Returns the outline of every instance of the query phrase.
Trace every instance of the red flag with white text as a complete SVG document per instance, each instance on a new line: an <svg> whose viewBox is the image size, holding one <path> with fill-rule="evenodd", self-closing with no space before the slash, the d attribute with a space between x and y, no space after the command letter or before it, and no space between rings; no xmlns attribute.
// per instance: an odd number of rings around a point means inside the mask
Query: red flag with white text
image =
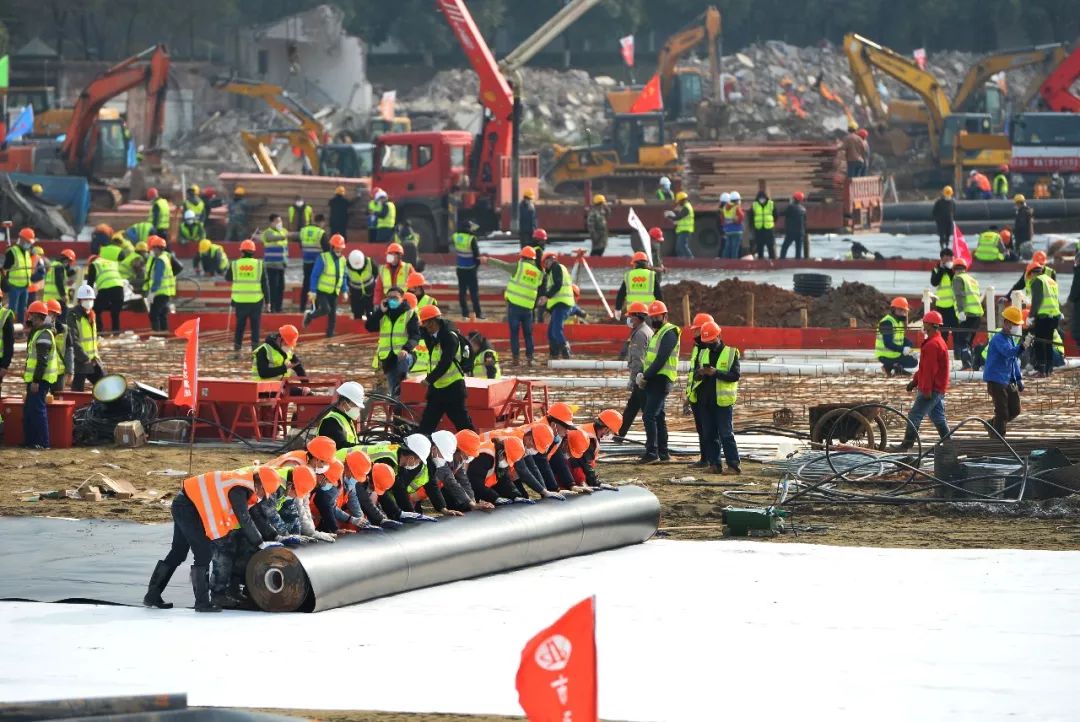
<svg viewBox="0 0 1080 722"><path fill-rule="evenodd" d="M194 410L197 398L199 334L200 319L196 317L187 321L175 330L175 336L188 340L183 361L182 382L173 401L178 406L185 406Z"/></svg>
<svg viewBox="0 0 1080 722"><path fill-rule="evenodd" d="M628 67L634 67L634 55L635 47L633 34L620 38L620 47L623 60Z"/></svg>
<svg viewBox="0 0 1080 722"><path fill-rule="evenodd" d="M953 234L953 251L955 259L962 259L965 261L967 268L971 268L973 258L971 252L964 236L959 226L954 221Z"/></svg>
<svg viewBox="0 0 1080 722"><path fill-rule="evenodd" d="M663 102L661 94L660 81L659 75L654 75L646 85L641 92L630 108L630 113L644 113L660 111L663 107Z"/></svg>
<svg viewBox="0 0 1080 722"><path fill-rule="evenodd" d="M532 638L524 647L516 680L520 704L530 722L598 722L597 689L597 660L595 636L595 597L590 597L575 605L553 624Z"/></svg>

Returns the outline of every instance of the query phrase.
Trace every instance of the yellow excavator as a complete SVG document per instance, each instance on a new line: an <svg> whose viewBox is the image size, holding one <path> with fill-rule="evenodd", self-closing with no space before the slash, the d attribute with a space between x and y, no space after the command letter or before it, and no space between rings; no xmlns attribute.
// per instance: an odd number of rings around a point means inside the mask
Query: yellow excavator
<svg viewBox="0 0 1080 722"><path fill-rule="evenodd" d="M995 131L1003 128L1006 109L1000 89L996 84L990 83L991 78L999 73L1035 65L1042 66L1042 71L1036 75L1024 92L1020 101L1020 109L1027 109L1032 105L1046 76L1067 57L1068 51L1064 42L1001 51L982 57L969 69L953 97L952 109L965 112L990 113Z"/></svg>

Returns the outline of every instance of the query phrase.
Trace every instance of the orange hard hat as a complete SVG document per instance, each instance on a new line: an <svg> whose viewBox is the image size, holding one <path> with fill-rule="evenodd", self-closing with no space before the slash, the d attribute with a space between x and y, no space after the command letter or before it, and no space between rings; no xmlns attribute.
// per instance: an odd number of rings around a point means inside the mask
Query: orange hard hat
<svg viewBox="0 0 1080 722"><path fill-rule="evenodd" d="M478 448L478 455L482 455L486 454L495 457L495 451L493 441L487 440L482 442Z"/></svg>
<svg viewBox="0 0 1080 722"><path fill-rule="evenodd" d="M64 312L58 300L52 299L46 302L46 306L49 313L58 315Z"/></svg>
<svg viewBox="0 0 1080 722"><path fill-rule="evenodd" d="M329 482L336 486L340 485L341 480L344 472L344 464L339 460L335 458L331 462L327 470L324 475Z"/></svg>
<svg viewBox="0 0 1080 722"><path fill-rule="evenodd" d="M1008 246L1008 242L1012 239L1012 232L1008 229L1001 229L1000 236L1003 242L1005 242Z"/></svg>
<svg viewBox="0 0 1080 722"><path fill-rule="evenodd" d="M641 263L647 263L648 259L647 255L642 251L638 251L633 254L631 261L632 264Z"/></svg>
<svg viewBox="0 0 1080 722"><path fill-rule="evenodd" d="M614 409L606 409L599 414L598 418L601 423L610 430L614 432L620 429L623 423L623 419L622 414Z"/></svg>
<svg viewBox="0 0 1080 722"><path fill-rule="evenodd" d="M543 453L547 452L554 440L554 434L548 424L542 421L533 423L530 428L533 438L534 445L539 452Z"/></svg>
<svg viewBox="0 0 1080 722"><path fill-rule="evenodd" d="M59 254L63 257L66 258L72 262L74 262L77 260L76 255L74 251L70 249L65 249Z"/></svg>
<svg viewBox="0 0 1080 722"><path fill-rule="evenodd" d="M403 254L404 252L403 247L398 243L394 242L389 244L386 248L386 254Z"/></svg>
<svg viewBox="0 0 1080 722"><path fill-rule="evenodd" d="M924 324L938 325L939 326L944 324L942 315L938 311L932 310L924 315L922 320Z"/></svg>
<svg viewBox="0 0 1080 722"><path fill-rule="evenodd" d="M357 480L363 481L371 471L372 467L372 462L369 456L363 451L357 450L349 453L346 457L346 463L351 477Z"/></svg>
<svg viewBox="0 0 1080 722"><path fill-rule="evenodd" d="M648 315L648 308L645 303L638 301L632 303L628 306L627 313L630 314L641 314Z"/></svg>
<svg viewBox="0 0 1080 722"><path fill-rule="evenodd" d="M158 198L159 194L158 189L152 187L147 190L147 198L150 200L154 200Z"/></svg>
<svg viewBox="0 0 1080 722"><path fill-rule="evenodd" d="M706 323L713 322L714 318L711 314L703 313L699 313L694 316L691 326L691 329L699 329Z"/></svg>
<svg viewBox="0 0 1080 722"><path fill-rule="evenodd" d="M48 309L45 303L41 301L34 301L27 307L26 312L28 314L39 314L44 316L48 314Z"/></svg>
<svg viewBox="0 0 1080 722"><path fill-rule="evenodd" d="M570 431L567 436L569 452L572 457L577 459L581 458L588 449L590 444L590 439L580 430L576 429Z"/></svg>
<svg viewBox="0 0 1080 722"><path fill-rule="evenodd" d="M406 302L411 309L415 309L417 305L418 301L416 295L410 292L405 292L402 296L402 300Z"/></svg>
<svg viewBox="0 0 1080 722"><path fill-rule="evenodd" d="M329 243L330 247L334 249L344 249L346 244L344 237L340 234L335 234L330 237Z"/></svg>
<svg viewBox="0 0 1080 722"><path fill-rule="evenodd" d="M667 314L668 310L665 304L661 301L653 301L648 308L648 316L658 316Z"/></svg>
<svg viewBox="0 0 1080 722"><path fill-rule="evenodd" d="M426 284L426 280L420 272L412 271L408 276L405 284L407 288L422 287Z"/></svg>
<svg viewBox="0 0 1080 722"><path fill-rule="evenodd" d="M962 257L957 257L954 262L954 267L961 267L967 270L968 266L968 262Z"/></svg>
<svg viewBox="0 0 1080 722"><path fill-rule="evenodd" d="M255 252L256 248L255 241L248 239L243 241L242 241L239 248L241 252Z"/></svg>
<svg viewBox="0 0 1080 722"><path fill-rule="evenodd" d="M276 493L281 485L281 478L277 470L268 466L260 466L257 470L257 476L266 496L270 496Z"/></svg>
<svg viewBox="0 0 1080 722"><path fill-rule="evenodd" d="M547 416L571 428L576 428L573 423L573 413L569 405L563 402L556 402L549 407Z"/></svg>
<svg viewBox="0 0 1080 722"><path fill-rule="evenodd" d="M457 447L466 457L476 457L479 452L479 448L481 444L481 438L475 431L468 429L464 429L457 432L455 436L457 443Z"/></svg>
<svg viewBox="0 0 1080 722"><path fill-rule="evenodd" d="M539 228L533 231L532 238L534 240L546 242L548 239L548 234L545 229Z"/></svg>
<svg viewBox="0 0 1080 722"><path fill-rule="evenodd" d="M527 247L522 248L519 254L520 257L529 259L534 260L536 259L536 253L534 248L530 246L525 246Z"/></svg>
<svg viewBox="0 0 1080 722"><path fill-rule="evenodd" d="M719 325L712 321L710 321L702 325L700 336L702 341L706 343L711 343L721 337L721 329Z"/></svg>
<svg viewBox="0 0 1080 722"><path fill-rule="evenodd" d="M1043 264L1038 262L1033 259L1033 260L1028 263L1025 270L1025 275L1030 275L1034 270L1044 268Z"/></svg>
<svg viewBox="0 0 1080 722"><path fill-rule="evenodd" d="M910 308L908 300L904 297L894 297L890 303L890 308L896 308L908 311Z"/></svg>
<svg viewBox="0 0 1080 722"><path fill-rule="evenodd" d="M648 232L651 239L657 241L663 241L663 231L658 227L653 227Z"/></svg>
<svg viewBox="0 0 1080 722"><path fill-rule="evenodd" d="M292 468L291 472L291 479L297 497L305 497L313 491L316 485L316 478L313 470L305 466Z"/></svg>
<svg viewBox="0 0 1080 722"><path fill-rule="evenodd" d="M512 466L525 457L525 450L524 445L521 439L514 436L508 436L503 439L503 447L505 456L508 463Z"/></svg>
<svg viewBox="0 0 1080 722"><path fill-rule="evenodd" d="M113 228L107 224L98 224L95 228L95 232L101 233L107 236L111 237L114 232Z"/></svg>
<svg viewBox="0 0 1080 722"><path fill-rule="evenodd" d="M155 248L164 248L168 245L165 240L159 236L155 235L152 235L147 238L148 247L152 249Z"/></svg>
<svg viewBox="0 0 1080 722"><path fill-rule="evenodd" d="M299 332L295 326L290 324L279 327L278 332L286 346L295 346L299 339Z"/></svg>
<svg viewBox="0 0 1080 722"><path fill-rule="evenodd" d="M336 443L333 439L325 436L317 436L307 442L306 449L309 454L314 458L328 464L333 460L337 450Z"/></svg>
<svg viewBox="0 0 1080 722"><path fill-rule="evenodd" d="M35 233L33 229L29 227L23 227L19 232L19 237L24 240L33 241L36 237Z"/></svg>
<svg viewBox="0 0 1080 722"><path fill-rule="evenodd" d="M431 304L433 305L428 305L420 309L419 314L419 321L422 323L435 318L441 317L441 311L438 306Z"/></svg>
<svg viewBox="0 0 1080 722"><path fill-rule="evenodd" d="M544 251L541 261L544 263L549 260L556 260L558 254L552 251Z"/></svg>
<svg viewBox="0 0 1080 722"><path fill-rule="evenodd" d="M1041 250L1038 250L1033 253L1032 261L1038 263L1042 265L1046 263L1048 259L1046 252Z"/></svg>
<svg viewBox="0 0 1080 722"><path fill-rule="evenodd" d="M377 495L382 495L391 489L395 482L395 473L392 467L384 463L375 463L372 467L371 474L374 490Z"/></svg>

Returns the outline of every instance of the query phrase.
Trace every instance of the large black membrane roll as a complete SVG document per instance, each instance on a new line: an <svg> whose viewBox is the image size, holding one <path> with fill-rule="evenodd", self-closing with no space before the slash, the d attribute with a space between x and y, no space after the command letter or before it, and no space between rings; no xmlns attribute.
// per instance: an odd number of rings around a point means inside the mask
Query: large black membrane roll
<svg viewBox="0 0 1080 722"><path fill-rule="evenodd" d="M414 523L394 531L361 533L343 537L333 544L311 544L295 548L272 548L257 552L248 565L246 578L251 597L265 612L322 611L405 591L441 584L643 542L653 535L659 526L660 503L652 493L642 487L626 486L616 491L597 491L590 495L573 495L565 501L543 500L533 505L515 504L488 512L473 512L459 518L442 518L436 522Z"/></svg>

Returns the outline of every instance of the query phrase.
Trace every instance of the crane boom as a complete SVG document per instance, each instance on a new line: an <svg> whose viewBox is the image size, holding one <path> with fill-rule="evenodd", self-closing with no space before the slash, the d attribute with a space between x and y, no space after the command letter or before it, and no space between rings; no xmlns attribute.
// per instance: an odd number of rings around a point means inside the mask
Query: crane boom
<svg viewBox="0 0 1080 722"><path fill-rule="evenodd" d="M578 20L582 15L600 2L600 0L573 0L562 8L516 48L505 56L499 63L499 67L505 75L512 75L548 45L568 27Z"/></svg>
<svg viewBox="0 0 1080 722"><path fill-rule="evenodd" d="M1039 94L1049 110L1053 112L1080 112L1080 99L1070 89L1072 85L1080 76L1080 46L1078 46L1050 73L1039 88Z"/></svg>

